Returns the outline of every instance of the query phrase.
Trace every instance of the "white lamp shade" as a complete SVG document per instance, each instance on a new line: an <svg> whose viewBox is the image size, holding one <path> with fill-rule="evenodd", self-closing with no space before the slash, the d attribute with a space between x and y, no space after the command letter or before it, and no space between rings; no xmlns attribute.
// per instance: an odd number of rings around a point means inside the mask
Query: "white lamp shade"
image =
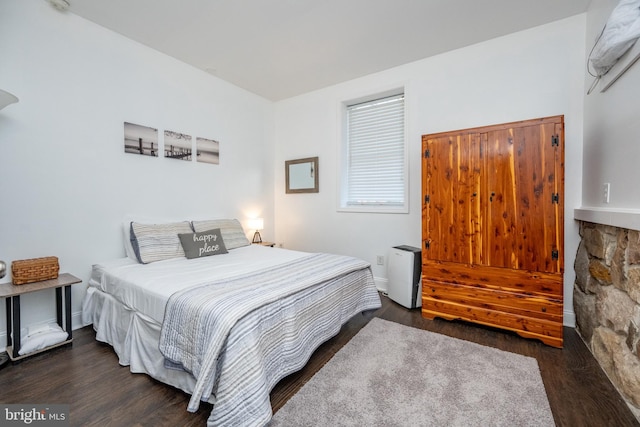
<svg viewBox="0 0 640 427"><path fill-rule="evenodd" d="M249 225L250 229L255 230L262 230L264 227L264 222L263 218L255 218L250 220L249 221Z"/></svg>
<svg viewBox="0 0 640 427"><path fill-rule="evenodd" d="M7 92L1 89L0 90L0 110L9 105L13 103L14 103L18 102L18 98L10 93Z"/></svg>

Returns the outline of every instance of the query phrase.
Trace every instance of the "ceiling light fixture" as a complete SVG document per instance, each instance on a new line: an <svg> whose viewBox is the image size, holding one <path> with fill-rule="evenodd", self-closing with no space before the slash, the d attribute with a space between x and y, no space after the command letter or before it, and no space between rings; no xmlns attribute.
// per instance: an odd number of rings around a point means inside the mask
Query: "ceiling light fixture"
<svg viewBox="0 0 640 427"><path fill-rule="evenodd" d="M66 11L70 7L70 3L66 0L48 0L48 1L52 6L61 11Z"/></svg>

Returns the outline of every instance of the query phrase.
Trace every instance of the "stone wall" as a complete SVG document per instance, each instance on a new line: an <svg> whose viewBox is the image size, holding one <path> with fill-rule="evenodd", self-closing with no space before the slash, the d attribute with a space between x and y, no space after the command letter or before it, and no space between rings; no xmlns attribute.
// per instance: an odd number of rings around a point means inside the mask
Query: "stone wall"
<svg viewBox="0 0 640 427"><path fill-rule="evenodd" d="M640 231L630 230L608 226L583 222L580 227L581 240L575 262L576 281L574 287L574 309L576 316L576 329L590 349L610 379L625 399L636 416L640 418Z"/></svg>

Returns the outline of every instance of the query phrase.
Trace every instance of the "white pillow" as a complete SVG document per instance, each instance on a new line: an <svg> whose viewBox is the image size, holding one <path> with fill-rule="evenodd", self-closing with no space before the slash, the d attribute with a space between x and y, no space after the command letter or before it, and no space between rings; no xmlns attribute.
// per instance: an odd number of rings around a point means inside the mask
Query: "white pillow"
<svg viewBox="0 0 640 427"><path fill-rule="evenodd" d="M20 355L28 354L52 345L60 343L68 339L68 333L62 330L59 325L55 325L47 325L37 328L38 332L30 333L21 339L21 347L18 353Z"/></svg>
<svg viewBox="0 0 640 427"><path fill-rule="evenodd" d="M125 252L127 257L133 260L138 261L132 246L130 237L131 221L123 221L123 235Z"/></svg>

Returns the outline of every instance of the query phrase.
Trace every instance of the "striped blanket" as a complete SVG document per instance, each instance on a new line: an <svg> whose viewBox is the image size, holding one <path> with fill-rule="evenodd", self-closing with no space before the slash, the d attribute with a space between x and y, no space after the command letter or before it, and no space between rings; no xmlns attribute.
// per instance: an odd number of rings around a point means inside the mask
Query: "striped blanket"
<svg viewBox="0 0 640 427"><path fill-rule="evenodd" d="M354 258L327 254L313 254L295 261L243 276L189 288L172 295L168 301L161 333L160 350L167 360L192 373L196 382L188 408L192 413L198 409L200 401L215 396L214 409L209 421L216 425L235 425L239 420L234 418L237 405L249 408L248 413L261 412L254 421L256 426L265 424L271 416L268 401L268 393L277 380L303 366L313 350L322 342L338 332L342 324L359 311L377 308L380 304L368 263ZM265 318L285 316L277 322L280 329L285 322L305 323L301 326L311 338L282 336L276 341L264 343L265 337L260 336L241 353L240 361L234 359L234 370L242 374L218 372L224 358L229 356L227 349L242 341L255 332L275 336L279 333L267 332ZM255 368L258 362L250 360L254 346L263 346L262 352L277 360L274 349L286 346L288 352L293 347L296 357L285 366ZM236 375L234 389L240 381L248 391L233 403L222 405L225 396L221 395L226 386L220 379ZM292 305L298 304L332 304L320 310L304 314L306 321L299 320L301 313ZM301 341L307 345L312 342L313 349L299 349ZM246 425L255 424L243 416L242 423ZM256 399L255 405L259 410L253 409L254 403L246 400ZM288 310L286 304L291 304L294 309ZM247 363L251 367L236 366ZM306 302L294 302L304 298ZM242 328L235 327L241 321Z"/></svg>

